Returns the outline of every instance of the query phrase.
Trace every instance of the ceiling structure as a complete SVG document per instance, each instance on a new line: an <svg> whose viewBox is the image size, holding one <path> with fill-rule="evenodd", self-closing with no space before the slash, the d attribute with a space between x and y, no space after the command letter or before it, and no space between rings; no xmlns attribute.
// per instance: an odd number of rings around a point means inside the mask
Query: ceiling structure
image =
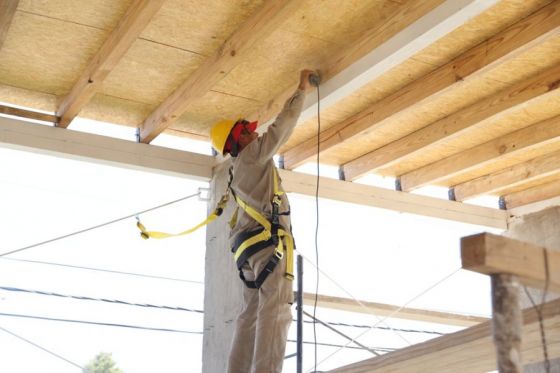
<svg viewBox="0 0 560 373"><path fill-rule="evenodd" d="M319 150L321 163L338 166L342 180L321 180L325 197L504 228L503 210L479 208L463 202L482 195L500 196L501 208L509 210L560 199L560 0L273 0L105 0L81 2L70 0L0 0L0 114L56 124L57 131L0 121L0 142L184 174L209 179L218 159L147 145L161 133L207 140L212 124L225 117L258 119L263 132L295 88L301 68L315 68L322 74ZM305 100L304 110L291 139L280 149L285 169L281 174L287 189L313 194L315 178L289 171L317 156L317 98L312 91ZM137 128L140 144L71 132L73 120L80 117ZM355 183L360 177L371 173L396 178L396 192ZM408 193L426 185L446 186L453 202ZM487 344L487 330L478 329ZM412 355L402 352L404 361Z"/></svg>

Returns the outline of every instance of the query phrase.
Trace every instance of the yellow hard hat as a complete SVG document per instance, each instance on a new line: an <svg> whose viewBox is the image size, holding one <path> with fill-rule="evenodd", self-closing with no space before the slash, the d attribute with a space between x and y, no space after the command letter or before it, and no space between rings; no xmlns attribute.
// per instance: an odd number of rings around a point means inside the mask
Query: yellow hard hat
<svg viewBox="0 0 560 373"><path fill-rule="evenodd" d="M210 136L212 145L215 150L220 154L224 155L225 146L229 135L236 122L235 120L226 119L215 123L211 130Z"/></svg>

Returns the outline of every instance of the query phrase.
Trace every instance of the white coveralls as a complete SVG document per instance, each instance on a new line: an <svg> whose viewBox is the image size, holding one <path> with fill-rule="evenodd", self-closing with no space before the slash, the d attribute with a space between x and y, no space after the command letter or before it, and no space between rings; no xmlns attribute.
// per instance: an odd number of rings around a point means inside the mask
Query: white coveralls
<svg viewBox="0 0 560 373"><path fill-rule="evenodd" d="M286 266L286 254L264 282L260 289L252 289L244 286L243 295L243 307L236 321L228 364L228 373L281 373L288 331L292 318L290 307L293 302L292 282L284 277ZM243 201L270 218L272 209L274 163L272 158L291 135L301 111L305 95L303 90L298 89L291 98L287 100L282 111L264 134L247 145L233 160L233 179L231 187ZM245 279L253 282L273 254L275 247L270 246L251 256L242 268ZM230 248L239 233L249 232L260 227L258 223L239 208L237 222L230 235ZM291 227L289 215L281 215L279 223L289 231ZM281 212L289 211L289 205L286 194L282 194Z"/></svg>

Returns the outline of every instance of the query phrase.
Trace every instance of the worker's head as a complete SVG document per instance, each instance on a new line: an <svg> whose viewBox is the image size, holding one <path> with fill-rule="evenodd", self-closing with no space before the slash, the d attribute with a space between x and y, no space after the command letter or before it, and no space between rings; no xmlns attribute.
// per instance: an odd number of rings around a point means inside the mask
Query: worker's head
<svg viewBox="0 0 560 373"><path fill-rule="evenodd" d="M211 130L211 137L212 145L217 152L223 155L229 153L234 157L248 145L252 141L258 137L258 135L255 131L257 126L257 122L249 122L243 119L235 120L223 120L216 123Z"/></svg>

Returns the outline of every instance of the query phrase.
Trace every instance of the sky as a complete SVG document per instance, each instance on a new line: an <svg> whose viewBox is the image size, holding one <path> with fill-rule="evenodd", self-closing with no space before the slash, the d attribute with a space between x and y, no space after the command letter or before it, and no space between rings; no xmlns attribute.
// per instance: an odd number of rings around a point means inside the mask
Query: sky
<svg viewBox="0 0 560 373"><path fill-rule="evenodd" d="M134 217L109 225L9 255L0 257L0 343L5 349L0 360L0 372L76 373L100 352L109 352L125 373L164 372L201 372L205 246L205 229L188 236L158 241L140 239ZM489 278L460 270L459 238L484 231L497 232L488 228L328 200L319 199L319 293L394 305L486 316L490 314ZM197 193L209 185L205 182L14 150L0 147L0 225L1 229L0 254L115 220L158 205ZM354 326L334 326L353 338L367 330L358 340L367 346L390 350L407 346L461 328L394 319L382 321L378 316L319 309L316 316L323 321ZM315 198L291 194L292 219L298 250L305 258L304 291L315 292ZM149 229L180 231L204 220L207 202L195 196L140 216ZM326 370L374 356L367 351L321 345L318 349L319 370ZM103 126L89 121L77 121L71 129L99 133L133 140L134 135L129 128ZM161 135L154 144L210 154L209 144ZM324 327L317 326L318 343L344 345L348 342ZM305 344L304 371L313 370L313 344ZM357 181L392 188L393 180L370 177ZM288 358L284 365L284 372L295 372L295 358ZM312 325L305 324L304 341L313 342ZM321 175L336 177L336 168L321 167ZM445 199L446 190L424 190L423 193L436 194ZM316 165L307 164L298 171L313 173ZM288 341L286 354L295 353L295 343ZM295 324L291 327L289 339L295 340ZM388 328L417 330L413 332L384 330ZM365 325L376 325L374 329L364 329Z"/></svg>

